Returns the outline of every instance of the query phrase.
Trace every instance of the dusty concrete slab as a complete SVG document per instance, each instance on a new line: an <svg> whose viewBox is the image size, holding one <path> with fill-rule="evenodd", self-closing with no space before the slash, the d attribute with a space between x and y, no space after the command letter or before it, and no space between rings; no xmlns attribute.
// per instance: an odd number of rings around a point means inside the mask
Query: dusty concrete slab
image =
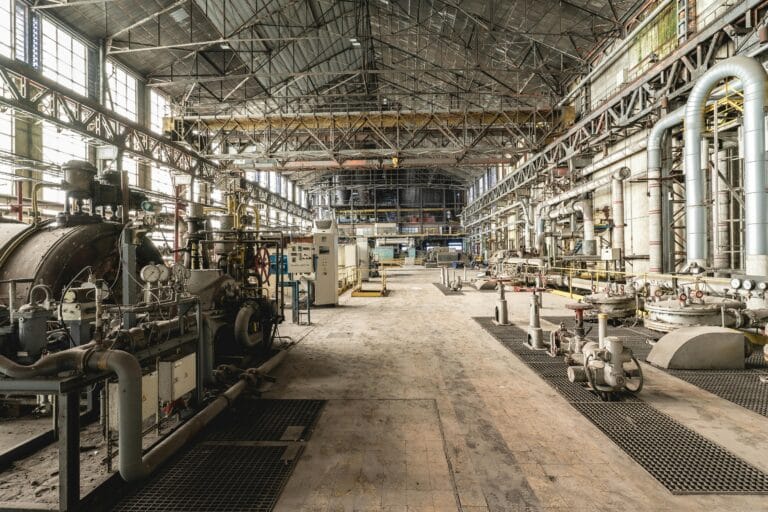
<svg viewBox="0 0 768 512"><path fill-rule="evenodd" d="M339 308L313 311L314 327L304 328L288 325L281 327L281 334L305 338L277 372L278 381L267 396L277 398L316 398L330 401L278 506L278 510L463 511L561 510L566 511L631 511L768 510L768 496L673 496L472 320L472 316L491 316L496 297L467 288L463 296L444 297L432 284L440 276L437 270L408 269L388 274L388 286L396 292L389 298L342 298ZM645 398L657 408L768 472L768 420L658 371L648 370ZM508 293L511 320L526 323L528 294ZM545 294L543 316L565 315L568 299Z"/></svg>

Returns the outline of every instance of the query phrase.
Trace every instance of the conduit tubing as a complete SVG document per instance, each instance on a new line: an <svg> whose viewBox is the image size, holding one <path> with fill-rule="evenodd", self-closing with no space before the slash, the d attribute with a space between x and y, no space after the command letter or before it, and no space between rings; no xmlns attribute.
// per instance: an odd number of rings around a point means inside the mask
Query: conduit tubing
<svg viewBox="0 0 768 512"><path fill-rule="evenodd" d="M680 107L659 120L650 131L647 140L647 171L649 199L648 235L649 245L649 272L658 273L662 272L662 195L661 190L662 184L661 180L662 156L662 139L667 131L682 122L685 115L685 107Z"/></svg>
<svg viewBox="0 0 768 512"><path fill-rule="evenodd" d="M766 89L766 74L761 64L751 57L735 56L714 66L697 80L687 101L685 115L686 234L687 256L688 266L698 265L703 267L707 266L707 236L705 184L706 178L701 171L701 149L700 142L704 127L704 110L712 89L723 79L737 77L742 81L744 104L743 126L744 132L744 161L746 273L750 275L768 275L768 198L766 194L764 124L764 113Z"/></svg>

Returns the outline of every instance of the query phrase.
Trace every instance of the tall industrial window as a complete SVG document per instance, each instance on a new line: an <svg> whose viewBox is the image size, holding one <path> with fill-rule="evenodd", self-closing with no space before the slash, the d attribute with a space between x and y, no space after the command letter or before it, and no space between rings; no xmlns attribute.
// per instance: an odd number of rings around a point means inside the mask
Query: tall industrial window
<svg viewBox="0 0 768 512"><path fill-rule="evenodd" d="M128 179L129 185L135 187L139 185L138 172L138 162L128 156L124 156L122 160L122 171L126 171L128 174Z"/></svg>
<svg viewBox="0 0 768 512"><path fill-rule="evenodd" d="M26 31L28 11L27 6L21 3L16 3L15 8L15 58L22 61L27 61L27 46Z"/></svg>
<svg viewBox="0 0 768 512"><path fill-rule="evenodd" d="M13 6L13 0L0 0L0 55L11 58L13 53L13 21L14 17L12 16Z"/></svg>
<svg viewBox="0 0 768 512"><path fill-rule="evenodd" d="M137 79L118 66L107 60L106 66L107 80L109 88L109 94L106 101L106 105L111 105L111 109L116 113L121 115L133 121L137 121L138 115Z"/></svg>
<svg viewBox="0 0 768 512"><path fill-rule="evenodd" d="M163 133L163 118L169 115L170 104L166 96L154 90L150 90L150 130L159 135Z"/></svg>
<svg viewBox="0 0 768 512"><path fill-rule="evenodd" d="M85 44L48 19L43 19L42 26L42 48L43 52L42 61L42 67L43 75L72 90L82 95L87 95L87 53Z"/></svg>
<svg viewBox="0 0 768 512"><path fill-rule="evenodd" d="M175 197L175 192L173 182L173 177L170 171L159 167L153 166L151 171L152 173L151 189L156 192Z"/></svg>
<svg viewBox="0 0 768 512"><path fill-rule="evenodd" d="M87 160L87 143L66 131L62 131L52 124L45 122L43 126L42 136L43 140L43 148L42 155L43 161L49 164L61 165L70 160ZM43 193L43 200L49 202L64 203L64 192L56 189L44 188ZM44 171L42 177L44 182L60 183L64 177L58 172Z"/></svg>
<svg viewBox="0 0 768 512"><path fill-rule="evenodd" d="M13 152L13 116L9 113L0 113L0 195L13 195L14 191L14 183L13 179L14 169L10 163L9 158Z"/></svg>

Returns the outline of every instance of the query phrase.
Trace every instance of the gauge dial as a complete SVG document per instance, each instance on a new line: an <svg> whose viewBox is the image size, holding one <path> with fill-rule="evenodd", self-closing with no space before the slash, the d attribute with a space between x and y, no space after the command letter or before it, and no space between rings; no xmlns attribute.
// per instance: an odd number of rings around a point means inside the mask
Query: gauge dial
<svg viewBox="0 0 768 512"><path fill-rule="evenodd" d="M741 280L737 278L733 278L730 282L730 284L731 288L736 289L740 288L741 286Z"/></svg>
<svg viewBox="0 0 768 512"><path fill-rule="evenodd" d="M754 289L755 285L755 281L748 279L747 279L743 281L742 286L743 289L748 291Z"/></svg>
<svg viewBox="0 0 768 512"><path fill-rule="evenodd" d="M158 264L157 267L159 271L159 281L162 282L166 282L170 279L171 273L171 271L169 267L164 264Z"/></svg>
<svg viewBox="0 0 768 512"><path fill-rule="evenodd" d="M158 281L160 277L160 269L155 265L147 265L140 270L140 276L142 280L148 283L154 283Z"/></svg>
<svg viewBox="0 0 768 512"><path fill-rule="evenodd" d="M757 284L757 286L758 290L763 291L767 290L768 288L768 282L761 282Z"/></svg>

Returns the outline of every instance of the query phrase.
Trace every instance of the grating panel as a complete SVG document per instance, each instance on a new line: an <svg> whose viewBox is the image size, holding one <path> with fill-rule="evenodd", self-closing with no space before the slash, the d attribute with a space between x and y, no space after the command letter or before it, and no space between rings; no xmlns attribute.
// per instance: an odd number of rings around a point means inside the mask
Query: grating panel
<svg viewBox="0 0 768 512"><path fill-rule="evenodd" d="M526 332L515 326L500 327L495 325L487 318L474 318L479 324L539 375L574 407L663 485L674 494L768 494L768 475L650 406L634 395L625 394L620 402L603 402L586 388L568 381L565 373L568 366L562 361L552 359L548 362L540 359L541 355L526 348L522 343ZM721 392L729 387L728 378L744 378L744 373L739 375L710 372L706 380L701 376L702 372L677 372L681 378L698 378L702 385ZM768 385L758 389L759 381L755 373L751 373L754 387L747 393L742 386L732 395L742 401L744 407L766 411L765 401L754 401L756 395L768 394ZM645 332L632 332L636 338L626 345L645 343Z"/></svg>
<svg viewBox="0 0 768 512"><path fill-rule="evenodd" d="M126 499L115 508L114 512L148 512L152 511L175 512L205 511L210 512L255 512L272 510L282 490L296 463L296 458L284 461L282 457L286 450L286 446L213 446L201 444L193 448L151 480L139 493Z"/></svg>
<svg viewBox="0 0 768 512"><path fill-rule="evenodd" d="M672 375L728 401L764 416L768 416L768 384L760 382L761 371L756 370L736 371L718 370L664 370Z"/></svg>
<svg viewBox="0 0 768 512"><path fill-rule="evenodd" d="M454 291L445 286L440 283L433 283L435 287L439 289L443 294L444 295L448 296L457 295L463 295L463 291Z"/></svg>
<svg viewBox="0 0 768 512"><path fill-rule="evenodd" d="M319 417L319 413L325 402L320 400L263 400L243 400L230 410L223 414L213 422L212 426L202 438L206 441L223 441L228 440L249 441L253 440L264 441L280 441L287 429L299 426L303 427L299 438L303 440L307 439L312 428Z"/></svg>
<svg viewBox="0 0 768 512"><path fill-rule="evenodd" d="M654 477L674 494L757 494L768 493L768 475L664 414L645 403L598 403L593 402L571 404Z"/></svg>
<svg viewBox="0 0 768 512"><path fill-rule="evenodd" d="M307 440L326 401L314 400L267 400L245 399L236 403L234 407L217 418L201 436L201 441L164 467L147 485L119 503L114 512L267 512L273 509L303 450L303 444L294 440Z"/></svg>

